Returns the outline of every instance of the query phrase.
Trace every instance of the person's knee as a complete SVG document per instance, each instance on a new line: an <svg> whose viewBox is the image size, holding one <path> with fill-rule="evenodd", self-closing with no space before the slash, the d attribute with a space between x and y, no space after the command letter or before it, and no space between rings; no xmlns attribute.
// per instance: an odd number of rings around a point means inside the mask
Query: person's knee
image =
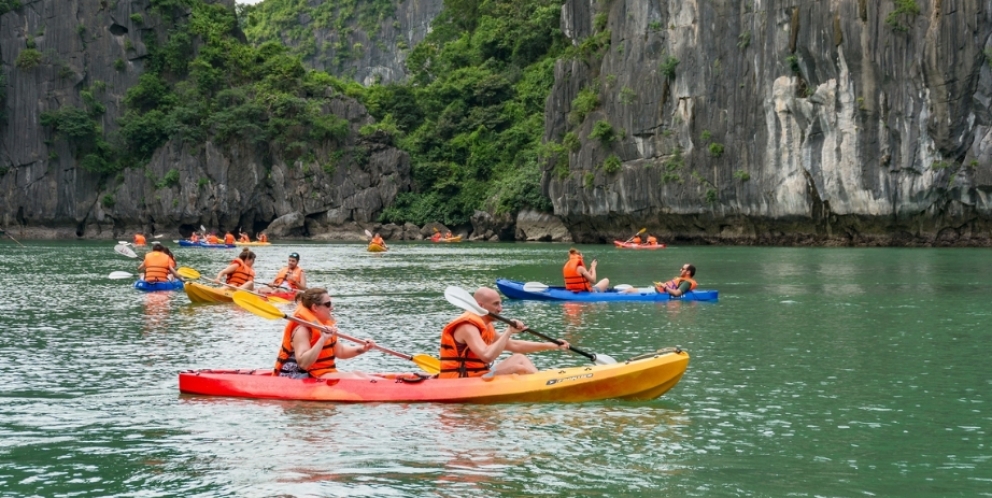
<svg viewBox="0 0 992 498"><path fill-rule="evenodd" d="M515 353L507 360L513 362L512 365L515 372L516 373L526 374L535 373L537 370L532 361L524 355L519 353Z"/></svg>

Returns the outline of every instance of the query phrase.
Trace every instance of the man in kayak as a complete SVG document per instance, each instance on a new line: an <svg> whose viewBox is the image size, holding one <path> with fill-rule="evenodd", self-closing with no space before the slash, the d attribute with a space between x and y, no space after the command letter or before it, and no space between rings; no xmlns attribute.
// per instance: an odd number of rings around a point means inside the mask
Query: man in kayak
<svg viewBox="0 0 992 498"><path fill-rule="evenodd" d="M596 273L597 261L594 259L588 269L585 267L582 255L576 248L569 249L569 259L563 268L563 273L566 290L581 292L602 292L609 288L609 279L605 278L597 282L597 274Z"/></svg>
<svg viewBox="0 0 992 498"><path fill-rule="evenodd" d="M312 288L304 292L293 316L304 321L321 325L321 328L307 326L291 321L284 328L282 343L274 368L275 375L294 378L370 378L367 375L355 372L338 372L336 368L336 359L348 359L364 353L375 347L375 342L370 340L359 346L346 346L337 340L337 328L331 312L333 308L332 301L326 290L322 288Z"/></svg>
<svg viewBox="0 0 992 498"><path fill-rule="evenodd" d="M647 245L655 246L658 245L658 239L652 235L648 235L647 238Z"/></svg>
<svg viewBox="0 0 992 498"><path fill-rule="evenodd" d="M371 244L376 244L386 249L388 249L384 240L379 233L375 233L371 241Z"/></svg>
<svg viewBox="0 0 992 498"><path fill-rule="evenodd" d="M275 278L268 287L261 290L261 293L268 294L275 292L307 290L306 281L306 277L304 271L298 264L300 257L298 253L294 252L289 255L286 266L281 269Z"/></svg>
<svg viewBox="0 0 992 498"><path fill-rule="evenodd" d="M529 374L538 371L533 362L523 354L558 349L566 349L570 346L564 341L560 344L525 341L511 339L512 335L527 329L524 324L517 320L501 334L497 333L493 325L494 319L489 315L481 317L467 311L447 324L441 334L440 349L441 371L438 378L455 378L515 374ZM491 313L497 314L503 310L499 293L491 288L481 287L473 295L479 305ZM515 354L494 365L493 363L505 350Z"/></svg>
<svg viewBox="0 0 992 498"><path fill-rule="evenodd" d="M671 280L662 284L656 282L655 289L660 293L665 292L675 297L679 297L688 292L695 289L697 286L694 276L696 269L693 264L685 263L680 269L679 275Z"/></svg>
<svg viewBox="0 0 992 498"><path fill-rule="evenodd" d="M632 243L636 245L640 245L642 241L642 240L639 235L635 235L631 240Z"/></svg>
<svg viewBox="0 0 992 498"><path fill-rule="evenodd" d="M176 272L174 260L166 253L163 245L156 241L153 245L152 250L147 253L143 261L138 268L139 273L144 272L143 280L150 283L166 282L170 280L173 275L177 278L181 278L179 274Z"/></svg>

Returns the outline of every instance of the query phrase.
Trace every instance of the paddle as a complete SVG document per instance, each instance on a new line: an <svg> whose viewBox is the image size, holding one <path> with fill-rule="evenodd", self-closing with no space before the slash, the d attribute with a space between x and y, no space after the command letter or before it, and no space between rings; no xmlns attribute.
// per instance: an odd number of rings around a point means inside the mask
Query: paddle
<svg viewBox="0 0 992 498"><path fill-rule="evenodd" d="M109 274L108 278L113 280L134 278L135 275L131 273L123 271L114 271Z"/></svg>
<svg viewBox="0 0 992 498"><path fill-rule="evenodd" d="M524 292L539 293L547 291L550 287L547 285L540 282L528 282L524 284L523 288ZM627 284L620 284L613 287L613 289L620 291L628 290L634 286Z"/></svg>
<svg viewBox="0 0 992 498"><path fill-rule="evenodd" d="M3 231L3 233L7 235L9 237L16 243L23 248L24 246L7 231Z"/></svg>
<svg viewBox="0 0 992 498"><path fill-rule="evenodd" d="M201 279L238 290L263 298L275 303L283 304L290 303L291 301L275 296L265 296L255 292L242 289L236 286L225 283L212 279L206 278L201 276L200 272L192 268L186 267L181 267L175 271L185 279Z"/></svg>
<svg viewBox="0 0 992 498"><path fill-rule="evenodd" d="M136 253L131 249L125 245L118 245L114 247L114 251L118 254L126 257L134 259L138 257Z"/></svg>
<svg viewBox="0 0 992 498"><path fill-rule="evenodd" d="M625 241L625 243L630 243L634 238L635 237L645 232L646 232L646 228L642 228L634 235Z"/></svg>
<svg viewBox="0 0 992 498"><path fill-rule="evenodd" d="M302 325L323 330L328 330L324 326L302 320L296 317L286 314L253 294L241 290L234 292L233 299L237 305L257 315L267 319L286 319ZM437 375L440 371L440 360L426 354L408 355L376 345L372 348L413 362L426 372ZM362 344L367 342L338 332L337 335L343 339Z"/></svg>
<svg viewBox="0 0 992 498"><path fill-rule="evenodd" d="M368 229L365 229L364 232L369 239L370 240L372 239L373 235Z"/></svg>
<svg viewBox="0 0 992 498"><path fill-rule="evenodd" d="M454 286L450 286L446 288L444 295L446 299L452 304L474 314L481 316L489 315L498 320L512 325L512 321L496 313L492 313L480 306L472 296L462 288ZM617 363L615 359L605 354L592 354L571 346L568 349L588 358L598 365L607 365ZM561 341L546 335L530 328L526 328L525 331L547 340L556 344L561 345Z"/></svg>

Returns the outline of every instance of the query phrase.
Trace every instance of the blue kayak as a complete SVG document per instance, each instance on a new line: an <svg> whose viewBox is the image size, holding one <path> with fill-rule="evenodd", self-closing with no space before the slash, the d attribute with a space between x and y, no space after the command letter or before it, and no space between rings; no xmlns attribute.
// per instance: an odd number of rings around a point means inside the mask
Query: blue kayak
<svg viewBox="0 0 992 498"><path fill-rule="evenodd" d="M153 283L142 280L135 281L134 288L145 292L162 291L166 291L179 290L183 289L183 283L181 280L160 282Z"/></svg>
<svg viewBox="0 0 992 498"><path fill-rule="evenodd" d="M234 248L237 246L233 244L211 244L203 242L193 242L186 240L180 240L178 244L182 247L192 247L215 248Z"/></svg>
<svg viewBox="0 0 992 498"><path fill-rule="evenodd" d="M688 292L680 297L674 297L667 293L650 292L624 293L611 289L604 292L579 292L567 290L562 287L549 287L541 291L528 291L524 289L525 283L503 279L499 279L495 282L499 290L507 297L513 299L551 301L605 302L624 301L659 301L680 300L703 301L714 301L718 299L718 292L714 290L697 290Z"/></svg>

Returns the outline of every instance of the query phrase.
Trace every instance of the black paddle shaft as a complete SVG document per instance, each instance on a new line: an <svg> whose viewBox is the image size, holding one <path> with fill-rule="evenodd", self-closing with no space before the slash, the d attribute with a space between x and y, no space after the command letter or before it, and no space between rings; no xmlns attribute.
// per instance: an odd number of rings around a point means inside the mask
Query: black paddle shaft
<svg viewBox="0 0 992 498"><path fill-rule="evenodd" d="M551 337L528 327L524 331L535 335L558 345L563 345L562 341ZM568 349L588 358L594 362L596 361L596 355L581 350L570 345ZM512 326L513 321L495 313L490 312L489 314L496 319Z"/></svg>

